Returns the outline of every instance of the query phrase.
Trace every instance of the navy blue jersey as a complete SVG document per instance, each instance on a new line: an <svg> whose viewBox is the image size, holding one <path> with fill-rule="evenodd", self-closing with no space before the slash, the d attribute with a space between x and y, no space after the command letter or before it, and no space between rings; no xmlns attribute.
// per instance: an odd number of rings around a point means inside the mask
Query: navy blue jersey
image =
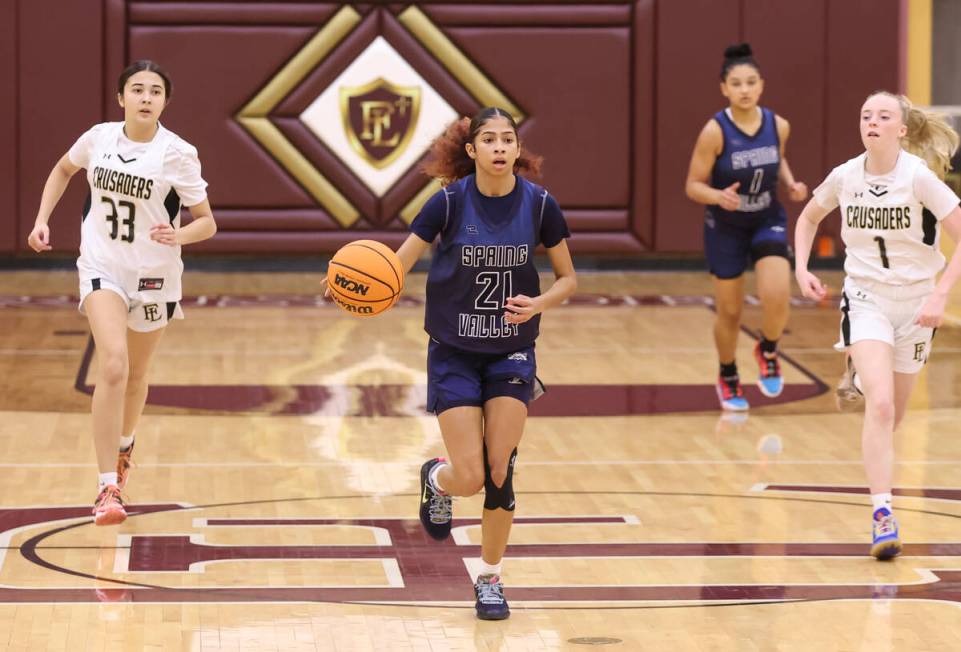
<svg viewBox="0 0 961 652"><path fill-rule="evenodd" d="M723 134L723 148L714 165L711 177L711 186L718 189L724 189L736 182L741 182L737 191L740 197L740 207L735 211L728 211L716 205L707 206L708 215L715 218L726 219L742 222L748 217L752 221L763 221L778 213L781 209L776 194L780 159L780 143L777 131L775 115L772 111L762 108L762 123L756 134L749 136L740 130L725 110L720 111L713 116L720 126Z"/></svg>
<svg viewBox="0 0 961 652"><path fill-rule="evenodd" d="M430 243L439 233L440 239L432 260L427 283L427 306L425 312L425 330L436 340L463 350L488 353L508 353L532 345L538 334L539 314L522 324L509 324L503 318L506 298L520 294L534 297L540 294L539 279L533 260L534 250L541 241L545 214L550 196L543 188L517 176L515 187L506 197L484 197L477 188L473 174L453 183L429 200L411 226L411 231ZM551 231L554 242L543 242L554 247L569 233L558 208ZM444 223L437 225L438 208L444 206Z"/></svg>

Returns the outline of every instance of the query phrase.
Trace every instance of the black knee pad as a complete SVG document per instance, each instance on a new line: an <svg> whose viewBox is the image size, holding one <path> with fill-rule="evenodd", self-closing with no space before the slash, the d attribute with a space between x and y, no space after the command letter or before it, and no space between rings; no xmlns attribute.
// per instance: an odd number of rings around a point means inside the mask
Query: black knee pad
<svg viewBox="0 0 961 652"><path fill-rule="evenodd" d="M512 452L508 461L506 477L502 486L497 487L492 478L490 465L488 461L487 449L485 443L484 452L485 480L485 495L484 508L489 510L502 509L509 511L514 511L515 499L512 484L512 478L517 452L516 447Z"/></svg>

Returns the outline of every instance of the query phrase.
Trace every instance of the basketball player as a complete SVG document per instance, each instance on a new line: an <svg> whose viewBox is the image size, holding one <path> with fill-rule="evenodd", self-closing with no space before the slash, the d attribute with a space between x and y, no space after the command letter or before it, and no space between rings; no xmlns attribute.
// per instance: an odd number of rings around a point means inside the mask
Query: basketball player
<svg viewBox="0 0 961 652"><path fill-rule="evenodd" d="M785 119L758 105L764 83L748 43L727 47L721 69L721 93L729 100L729 107L715 114L700 131L691 159L686 185L687 197L706 206L704 226L705 253L714 279L716 316L714 334L720 365L716 389L722 410L747 411L749 405L743 394L736 362L736 348L744 296L744 272L750 259L754 263L762 314L761 338L753 352L759 367L758 387L765 396L776 397L784 390L778 357L778 343L788 320L790 291L790 267L786 234L786 214L776 195L778 180L783 182L792 201L803 201L807 196L807 186L795 180L784 154L791 127Z"/></svg>
<svg viewBox="0 0 961 652"><path fill-rule="evenodd" d="M449 458L429 459L421 469L420 519L428 534L439 541L448 538L451 529L452 496L471 496L484 489L481 568L475 584L476 610L480 619L500 620L510 616L499 574L516 506L511 476L527 415L528 404L542 390L536 377L535 344L541 312L563 303L576 289L575 271L565 240L570 234L557 202L543 189L516 173L538 174L540 159L521 149L514 119L506 110L491 107L451 125L433 144L425 171L447 186L430 198L412 224L411 234L397 252L407 272L433 241L439 238L428 276L425 328L429 336L427 409L437 415ZM532 257L538 244L544 244L556 279L543 294Z"/></svg>
<svg viewBox="0 0 961 652"><path fill-rule="evenodd" d="M961 237L961 210L958 198L941 180L958 145L958 136L944 120L913 107L907 98L880 91L868 97L861 109L860 133L866 152L835 168L818 188L798 219L795 235L797 249L795 274L803 295L821 301L826 295L826 288L808 269L809 254L818 225L836 206L841 208L841 236L846 246L844 283L841 302L841 340L853 359L865 403L861 447L873 505L873 540L871 554L878 559L890 559L901 552L898 524L892 512L893 434L904 415L916 377L928 358L933 332L942 322L947 295L961 275L961 248L957 249L940 280L936 278L946 262L938 247L942 224L956 243Z"/></svg>
<svg viewBox="0 0 961 652"><path fill-rule="evenodd" d="M27 241L36 252L51 250L48 220L73 175L85 167L90 191L83 213L79 259L80 311L87 316L98 354L98 376L92 402L93 431L99 472L99 492L93 510L97 526L124 522L126 513L120 492L127 481L134 441L134 430L144 408L148 387L145 379L153 354L170 319L181 319L181 246L210 238L216 230L196 149L160 124L159 118L171 97L171 83L167 74L154 62L141 59L124 70L119 77L117 101L124 112L124 121L97 124L83 134L57 163L46 181L34 227ZM181 228L180 205L187 205L194 220Z"/></svg>

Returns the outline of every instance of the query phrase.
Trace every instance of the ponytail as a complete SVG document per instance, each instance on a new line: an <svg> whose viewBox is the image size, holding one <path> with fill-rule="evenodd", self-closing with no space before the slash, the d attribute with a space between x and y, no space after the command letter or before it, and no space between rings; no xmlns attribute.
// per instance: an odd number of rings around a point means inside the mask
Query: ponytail
<svg viewBox="0 0 961 652"><path fill-rule="evenodd" d="M959 136L944 115L916 108L906 96L893 94L886 91L879 91L876 95L886 95L897 100L901 109L903 122L907 128L907 133L900 143L903 149L924 159L930 169L942 180L951 168L951 160L959 146Z"/></svg>

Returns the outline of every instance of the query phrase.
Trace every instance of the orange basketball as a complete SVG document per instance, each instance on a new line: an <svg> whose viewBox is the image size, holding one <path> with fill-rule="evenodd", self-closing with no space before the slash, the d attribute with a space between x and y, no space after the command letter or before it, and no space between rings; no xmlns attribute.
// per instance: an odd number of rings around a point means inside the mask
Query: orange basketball
<svg viewBox="0 0 961 652"><path fill-rule="evenodd" d="M396 302L403 287L404 273L402 265L395 252L380 242L369 240L357 240L344 246L335 253L328 267L327 281L333 301L345 311L356 316L372 316L387 310Z"/></svg>

